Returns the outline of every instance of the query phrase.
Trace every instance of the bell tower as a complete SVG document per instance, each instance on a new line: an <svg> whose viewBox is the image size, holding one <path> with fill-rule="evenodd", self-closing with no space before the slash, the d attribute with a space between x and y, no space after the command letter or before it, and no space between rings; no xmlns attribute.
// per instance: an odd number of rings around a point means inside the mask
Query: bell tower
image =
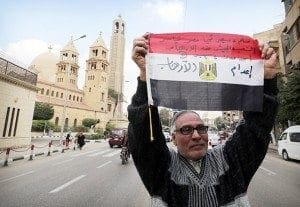
<svg viewBox="0 0 300 207"><path fill-rule="evenodd" d="M73 42L73 38L71 36L71 39L67 44L60 52L60 59L57 65L56 80L55 82L60 86L66 88L74 89L78 89L77 83L79 66L78 63L78 58L79 54L76 49Z"/></svg>
<svg viewBox="0 0 300 207"><path fill-rule="evenodd" d="M122 107L122 98L121 94L123 94L124 80L124 65L125 37L125 23L122 19L120 14L118 18L113 21L112 34L110 44L110 56L109 63L110 61L109 83L109 88L114 90L114 91L120 95L118 95L117 106L116 106L114 118L118 118L122 117L123 112Z"/></svg>
<svg viewBox="0 0 300 207"><path fill-rule="evenodd" d="M100 32L99 36L96 40L89 48L89 57L86 63L86 73L85 78L84 95L85 101L88 105L93 107L96 110L102 112L107 112L108 82L108 70L109 66L108 59L108 50L105 45Z"/></svg>

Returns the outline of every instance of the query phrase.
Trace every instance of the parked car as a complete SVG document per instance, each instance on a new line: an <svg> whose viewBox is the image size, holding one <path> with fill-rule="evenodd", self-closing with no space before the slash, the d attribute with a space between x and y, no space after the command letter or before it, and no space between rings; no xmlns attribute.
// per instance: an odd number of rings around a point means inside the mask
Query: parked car
<svg viewBox="0 0 300 207"><path fill-rule="evenodd" d="M170 142L171 140L170 133L168 132L163 132L163 133L165 137L166 142Z"/></svg>
<svg viewBox="0 0 300 207"><path fill-rule="evenodd" d="M292 126L286 129L281 135L278 141L278 152L283 158L285 160L293 159L300 160L300 125L296 125L298 126Z"/></svg>
<svg viewBox="0 0 300 207"><path fill-rule="evenodd" d="M117 129L113 129L110 134L108 140L109 145L112 149L115 146L122 147L123 142L125 137L127 133L127 130L125 129L119 128L115 128Z"/></svg>
<svg viewBox="0 0 300 207"><path fill-rule="evenodd" d="M217 133L208 133L208 141L209 139L208 145L212 147L214 147L222 143L220 138Z"/></svg>

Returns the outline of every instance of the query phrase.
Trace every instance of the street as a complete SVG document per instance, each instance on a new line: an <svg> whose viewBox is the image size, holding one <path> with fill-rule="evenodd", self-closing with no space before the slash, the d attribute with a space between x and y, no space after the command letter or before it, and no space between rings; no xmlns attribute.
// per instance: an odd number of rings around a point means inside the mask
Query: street
<svg viewBox="0 0 300 207"><path fill-rule="evenodd" d="M98 206L143 207L150 206L150 198L139 177L131 158L127 165L121 165L121 161L119 157L120 148L115 148L111 149L105 141L101 143L87 143L82 150L68 150L64 153L54 153L51 157L42 156L36 157L34 161L23 160L17 161L9 164L9 167L0 167L0 206L13 207L22 206L26 207L33 206ZM290 207L299 206L300 186L300 163L295 161L286 162L275 153L268 153L264 161L258 170L249 187L248 194L250 202L253 207L277 207L286 206Z"/></svg>

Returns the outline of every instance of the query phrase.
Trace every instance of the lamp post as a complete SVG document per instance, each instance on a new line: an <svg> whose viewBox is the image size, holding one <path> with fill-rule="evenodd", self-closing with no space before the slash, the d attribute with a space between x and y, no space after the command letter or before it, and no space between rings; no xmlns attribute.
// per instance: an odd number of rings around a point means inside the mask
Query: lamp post
<svg viewBox="0 0 300 207"><path fill-rule="evenodd" d="M65 95L63 109L62 117L61 134L61 142L63 139L63 135L65 124L66 111L67 105L68 92L68 88L69 72L69 67L67 67L66 69L66 73L65 90ZM71 41L73 42L86 37L86 35L83 35L79 37L74 40Z"/></svg>

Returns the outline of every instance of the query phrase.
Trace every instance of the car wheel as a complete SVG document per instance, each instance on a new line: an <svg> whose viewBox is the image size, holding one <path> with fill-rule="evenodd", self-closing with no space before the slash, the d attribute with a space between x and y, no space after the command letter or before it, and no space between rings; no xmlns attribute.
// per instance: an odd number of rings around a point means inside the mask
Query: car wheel
<svg viewBox="0 0 300 207"><path fill-rule="evenodd" d="M110 145L110 148L113 148L113 145Z"/></svg>
<svg viewBox="0 0 300 207"><path fill-rule="evenodd" d="M289 161L289 158L288 153L284 150L282 153L282 155L283 159L287 161L288 159Z"/></svg>

